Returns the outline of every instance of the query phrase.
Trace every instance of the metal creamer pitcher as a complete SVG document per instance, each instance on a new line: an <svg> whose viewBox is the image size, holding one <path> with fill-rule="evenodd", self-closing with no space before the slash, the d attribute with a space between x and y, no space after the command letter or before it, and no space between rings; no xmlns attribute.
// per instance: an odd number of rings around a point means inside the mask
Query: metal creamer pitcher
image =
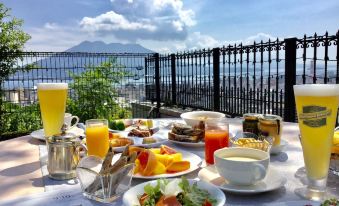
<svg viewBox="0 0 339 206"><path fill-rule="evenodd" d="M48 157L47 168L49 173L49 177L53 179L60 180L72 179L76 177L76 168L80 160L80 147L87 151L87 147L82 144L80 139L75 135L71 133L66 133L67 125L63 125L62 129L62 133L54 136L48 137L47 142Z"/></svg>

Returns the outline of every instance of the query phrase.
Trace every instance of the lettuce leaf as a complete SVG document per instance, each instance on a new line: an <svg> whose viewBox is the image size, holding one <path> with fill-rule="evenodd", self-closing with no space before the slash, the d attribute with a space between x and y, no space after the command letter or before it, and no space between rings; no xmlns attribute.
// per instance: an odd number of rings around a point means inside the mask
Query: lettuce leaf
<svg viewBox="0 0 339 206"><path fill-rule="evenodd" d="M184 177L182 177L182 180L179 186L184 190L183 194L179 195L179 200L183 205L184 206L201 206L204 204L205 200L207 200L213 205L217 204L217 200L211 197L207 190L199 189L197 183L194 183L191 187L188 180Z"/></svg>
<svg viewBox="0 0 339 206"><path fill-rule="evenodd" d="M184 206L202 206L205 202L205 200L207 200L213 205L217 204L217 200L212 197L211 196L207 190L202 189L198 188L198 187L197 183L194 183L191 187L188 180L183 176L180 183L179 182L179 186L183 191L184 192L178 194L177 197L178 201ZM144 190L144 191L148 196L148 198L147 198L142 206L155 206L159 199L161 198L162 194L161 190L165 190L164 189L169 182L169 180L163 179L159 179L158 178L157 183L154 187L150 184L145 185Z"/></svg>
<svg viewBox="0 0 339 206"><path fill-rule="evenodd" d="M164 179L159 179L158 178L157 183L155 186L153 186L150 184L146 184L144 187L144 191L148 196L148 197L145 201L143 205L144 206L155 206L157 202L160 198L162 195L161 189L160 188L165 186L167 185L169 181Z"/></svg>

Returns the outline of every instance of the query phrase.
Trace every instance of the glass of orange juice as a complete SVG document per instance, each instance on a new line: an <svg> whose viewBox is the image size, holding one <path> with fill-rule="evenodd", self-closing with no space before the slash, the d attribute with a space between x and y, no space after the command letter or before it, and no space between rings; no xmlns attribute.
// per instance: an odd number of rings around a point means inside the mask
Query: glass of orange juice
<svg viewBox="0 0 339 206"><path fill-rule="evenodd" d="M103 119L91 119L86 121L86 141L88 153L88 155L93 155L97 156L101 158L104 158L109 148L109 136L108 125L108 121Z"/></svg>
<svg viewBox="0 0 339 206"><path fill-rule="evenodd" d="M219 149L226 147L228 147L229 143L229 125L227 119L223 119L219 121L212 123L206 123L205 128L205 159L207 164L214 164L214 152Z"/></svg>

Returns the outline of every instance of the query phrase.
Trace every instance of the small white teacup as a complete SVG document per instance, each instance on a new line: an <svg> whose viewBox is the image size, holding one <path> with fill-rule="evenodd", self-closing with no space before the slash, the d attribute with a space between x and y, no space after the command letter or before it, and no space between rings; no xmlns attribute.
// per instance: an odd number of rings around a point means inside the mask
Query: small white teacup
<svg viewBox="0 0 339 206"><path fill-rule="evenodd" d="M68 128L69 129L70 129L76 126L79 122L79 118L76 116L71 116L73 115L69 113L65 113L64 119L64 123L67 124ZM76 122L72 125L71 126L72 122L73 119L76 119Z"/></svg>
<svg viewBox="0 0 339 206"><path fill-rule="evenodd" d="M252 185L261 180L265 178L268 168L270 160L270 156L268 152L263 152L265 151L250 148L236 147L231 148L224 148L217 150L214 154L215 166L219 174L224 178L230 183L236 185Z"/></svg>

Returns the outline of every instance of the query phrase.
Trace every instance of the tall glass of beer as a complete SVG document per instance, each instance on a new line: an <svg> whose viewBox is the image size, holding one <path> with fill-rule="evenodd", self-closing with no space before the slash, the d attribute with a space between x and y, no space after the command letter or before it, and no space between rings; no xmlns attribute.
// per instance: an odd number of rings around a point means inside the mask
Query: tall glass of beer
<svg viewBox="0 0 339 206"><path fill-rule="evenodd" d="M45 137L48 137L57 134L61 132L61 128L63 124L66 106L66 102L68 89L68 83L39 83L37 86L37 90L43 124L44 131Z"/></svg>
<svg viewBox="0 0 339 206"><path fill-rule="evenodd" d="M331 149L335 124L336 120L339 101L339 85L333 84L310 84L306 85L294 85L294 91L299 125L301 137L301 141L308 183L307 188L299 188L295 190L296 194L304 198L312 200L321 200L328 198L326 192L326 185L329 167Z"/></svg>

